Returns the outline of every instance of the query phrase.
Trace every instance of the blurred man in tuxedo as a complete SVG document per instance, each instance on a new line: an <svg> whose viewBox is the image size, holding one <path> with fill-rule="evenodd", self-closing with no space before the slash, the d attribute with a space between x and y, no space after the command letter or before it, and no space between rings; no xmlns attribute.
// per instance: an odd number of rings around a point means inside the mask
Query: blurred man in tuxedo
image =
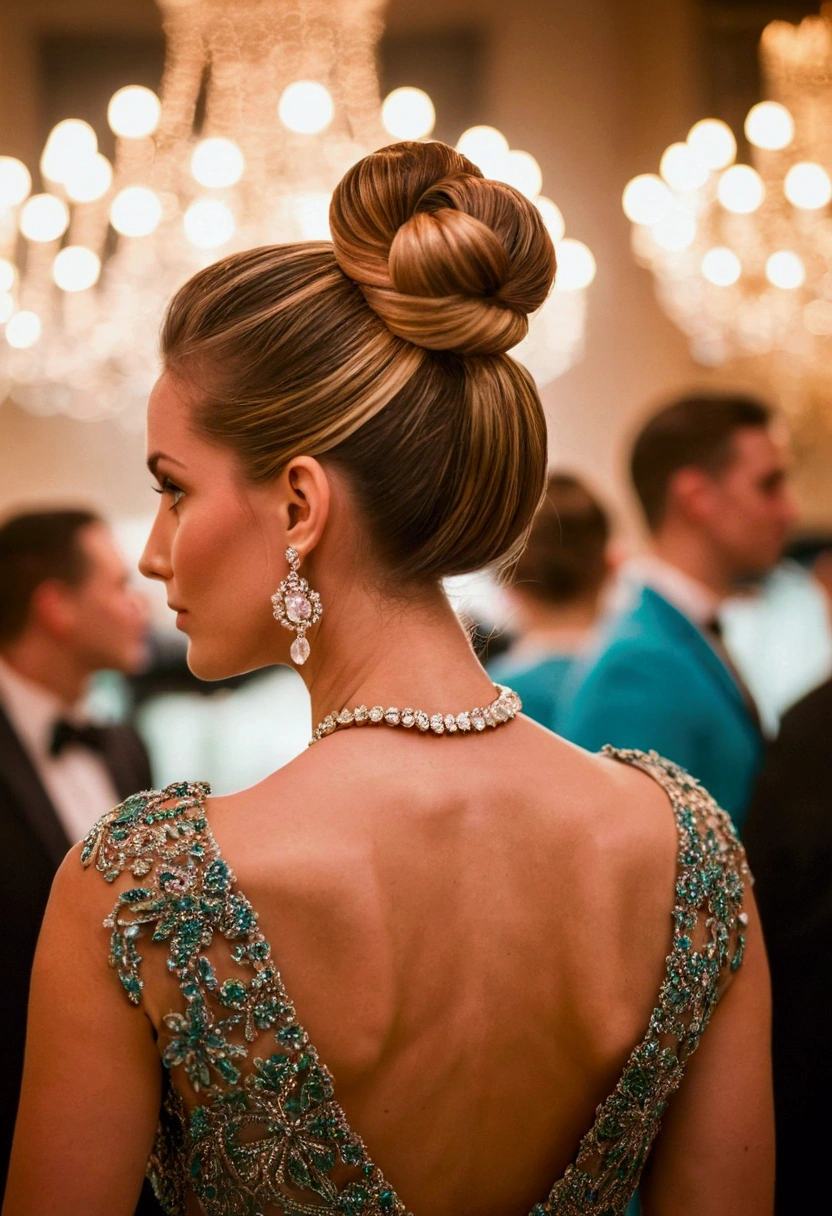
<svg viewBox="0 0 832 1216"><path fill-rule="evenodd" d="M22 1067L29 974L53 875L70 846L82 838L98 817L133 792L151 785L148 757L138 735L127 726L96 726L85 717L82 705L91 675L104 668L133 673L144 662L147 621L143 603L129 585L127 569L104 522L89 511L59 510L17 514L0 526L0 925L0 970L5 988L0 1009L0 1093L0 1191L5 1183ZM158 1212L155 1201L143 1199L139 1212Z"/></svg>
<svg viewBox="0 0 832 1216"><path fill-rule="evenodd" d="M832 1049L827 1030L832 1016L832 762L832 679L828 679L786 712L757 785L744 835L767 946L772 985L772 1043L777 1145L776 1216L797 1216L817 1209L816 1172L806 1168L807 1161L821 1159L832 1133L832 1117L828 1097L832 1084ZM808 542L817 546L812 573L827 595L832 620L832 535Z"/></svg>
<svg viewBox="0 0 832 1216"><path fill-rule="evenodd" d="M699 395L678 399L650 419L636 439L631 458L632 480L652 538L650 555L631 566L632 600L611 625L583 672L561 730L567 738L593 751L605 744L655 750L684 767L703 783L741 828L746 817L754 781L763 762L764 746L756 706L723 645L719 615L722 601L739 586L762 577L779 561L796 512L787 482L787 443L764 405L754 399L732 395Z"/></svg>

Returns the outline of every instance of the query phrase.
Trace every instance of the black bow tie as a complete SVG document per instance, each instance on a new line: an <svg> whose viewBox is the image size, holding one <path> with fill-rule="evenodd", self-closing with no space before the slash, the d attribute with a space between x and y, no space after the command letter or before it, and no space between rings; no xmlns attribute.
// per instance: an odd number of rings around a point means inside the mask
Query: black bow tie
<svg viewBox="0 0 832 1216"><path fill-rule="evenodd" d="M66 720L61 719L55 723L50 745L50 754L57 757L67 745L77 744L100 753L104 752L106 735L104 729L93 725L78 726Z"/></svg>

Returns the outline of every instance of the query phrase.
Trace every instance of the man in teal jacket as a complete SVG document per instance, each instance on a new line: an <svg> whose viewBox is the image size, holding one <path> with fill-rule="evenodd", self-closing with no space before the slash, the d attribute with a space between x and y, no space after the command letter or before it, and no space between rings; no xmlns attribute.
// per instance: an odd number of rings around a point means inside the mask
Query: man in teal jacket
<svg viewBox="0 0 832 1216"><path fill-rule="evenodd" d="M765 748L754 703L722 643L718 612L722 601L739 585L761 577L778 562L795 512L786 481L785 441L765 406L745 396L701 396L684 397L659 412L641 431L634 446L630 472L651 533L651 554L634 566L629 604L610 624L595 652L576 674L572 701L561 728L566 738L595 751L605 743L659 752L683 766L702 782L742 829Z"/></svg>

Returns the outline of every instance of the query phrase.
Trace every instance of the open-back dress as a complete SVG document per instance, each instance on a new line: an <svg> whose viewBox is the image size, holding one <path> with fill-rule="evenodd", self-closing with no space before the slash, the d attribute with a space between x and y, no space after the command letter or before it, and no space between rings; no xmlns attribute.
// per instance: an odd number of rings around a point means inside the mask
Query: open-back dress
<svg viewBox="0 0 832 1216"><path fill-rule="evenodd" d="M210 789L205 783L183 783L135 795L100 820L85 839L81 860L112 883L127 871L136 883L122 892L105 924L111 929L110 960L131 1003L142 1003L144 942L167 943L169 968L180 990L179 1005L165 1016L159 1046L165 1073L164 1097L148 1174L164 1210L172 1216L403 1216L408 1200L395 1192L338 1105L333 1079L299 1021L255 912L213 838L203 806ZM600 1104L567 1169L529 1216L624 1216L670 1098L679 1085L731 972L742 964L747 918L741 907L748 868L730 821L698 783L676 766L652 754L606 748L606 755L649 773L668 793L678 829L678 859L671 946L664 977L644 1036L634 1048L612 1093Z"/></svg>

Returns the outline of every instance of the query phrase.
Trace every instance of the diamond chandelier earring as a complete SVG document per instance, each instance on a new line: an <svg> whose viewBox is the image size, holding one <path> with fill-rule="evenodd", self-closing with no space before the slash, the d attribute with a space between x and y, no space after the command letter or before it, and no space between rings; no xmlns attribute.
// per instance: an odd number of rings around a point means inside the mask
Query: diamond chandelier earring
<svg viewBox="0 0 832 1216"><path fill-rule="evenodd" d="M319 594L310 588L306 579L299 577L300 558L295 548L289 546L285 555L290 568L287 578L281 582L277 591L271 598L274 618L285 628L298 634L290 647L291 660L298 666L303 665L309 657L310 645L306 635L307 630L319 621L322 615L322 607Z"/></svg>

